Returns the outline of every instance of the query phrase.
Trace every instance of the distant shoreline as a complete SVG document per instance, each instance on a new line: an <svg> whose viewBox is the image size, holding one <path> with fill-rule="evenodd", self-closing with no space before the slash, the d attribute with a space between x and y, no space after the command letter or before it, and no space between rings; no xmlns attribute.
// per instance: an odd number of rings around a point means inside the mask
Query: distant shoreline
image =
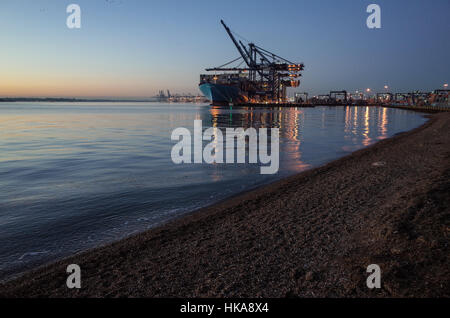
<svg viewBox="0 0 450 318"><path fill-rule="evenodd" d="M90 99L70 98L0 98L0 103L11 102L160 102L156 99L122 99L124 100L116 99Z"/></svg>

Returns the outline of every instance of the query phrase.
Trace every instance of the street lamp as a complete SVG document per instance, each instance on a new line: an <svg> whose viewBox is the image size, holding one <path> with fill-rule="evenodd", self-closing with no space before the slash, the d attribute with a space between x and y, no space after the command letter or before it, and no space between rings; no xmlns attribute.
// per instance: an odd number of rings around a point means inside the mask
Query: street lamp
<svg viewBox="0 0 450 318"><path fill-rule="evenodd" d="M372 89L368 88L365 90L367 94L365 98L366 99L370 99L370 94L371 90Z"/></svg>

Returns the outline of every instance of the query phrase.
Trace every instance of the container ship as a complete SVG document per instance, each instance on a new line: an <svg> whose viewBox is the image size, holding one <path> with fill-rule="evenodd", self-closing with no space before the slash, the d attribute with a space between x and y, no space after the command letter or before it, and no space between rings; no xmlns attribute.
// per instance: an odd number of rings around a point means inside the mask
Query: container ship
<svg viewBox="0 0 450 318"><path fill-rule="evenodd" d="M304 69L304 63L293 63L250 42L245 44L240 40L238 41L228 26L221 20L223 26L240 54L238 58L218 67L205 69L208 72L215 72L200 75L200 81L199 88L206 98L210 101L212 105L230 105L268 103L275 104L287 102L286 88L299 87L301 74ZM240 63L236 66L231 66L238 63Z"/></svg>

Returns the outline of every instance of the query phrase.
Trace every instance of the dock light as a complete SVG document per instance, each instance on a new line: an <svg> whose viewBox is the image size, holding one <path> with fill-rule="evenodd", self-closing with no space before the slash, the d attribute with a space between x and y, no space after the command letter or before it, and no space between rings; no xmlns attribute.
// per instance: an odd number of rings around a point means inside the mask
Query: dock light
<svg viewBox="0 0 450 318"><path fill-rule="evenodd" d="M369 93L371 90L372 89L368 88L365 90Z"/></svg>

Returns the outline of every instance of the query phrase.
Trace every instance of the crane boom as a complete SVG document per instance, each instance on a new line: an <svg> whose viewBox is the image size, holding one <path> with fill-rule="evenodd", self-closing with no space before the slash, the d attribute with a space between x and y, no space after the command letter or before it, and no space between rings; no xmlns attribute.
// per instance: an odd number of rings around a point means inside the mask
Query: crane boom
<svg viewBox="0 0 450 318"><path fill-rule="evenodd" d="M221 20L221 23L224 27L226 31L232 40L234 44L238 50L248 67L251 67L251 61L249 61L249 57L244 52L240 46L237 41L234 37L231 31L227 25L225 24L223 20Z"/></svg>

